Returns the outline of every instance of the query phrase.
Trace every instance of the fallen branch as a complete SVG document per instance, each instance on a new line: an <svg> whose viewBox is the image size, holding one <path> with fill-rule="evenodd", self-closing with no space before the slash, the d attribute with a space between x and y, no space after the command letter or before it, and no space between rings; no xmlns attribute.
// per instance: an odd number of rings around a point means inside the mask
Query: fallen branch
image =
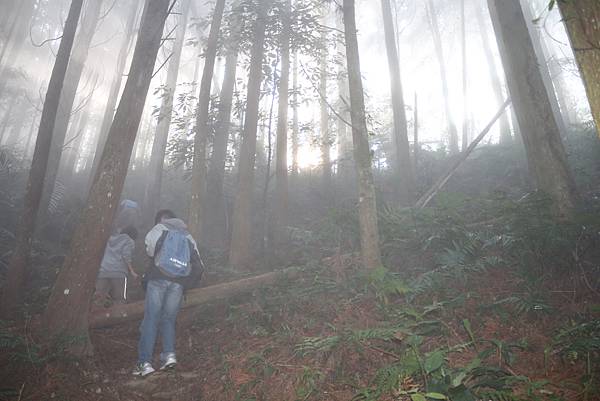
<svg viewBox="0 0 600 401"><path fill-rule="evenodd" d="M511 102L510 98L508 98L501 107L493 118L483 130L471 143L467 149L460 153L448 171L438 179L438 181L420 198L415 205L416 209L421 209L427 206L429 203L446 184L460 166L467 158L491 129L495 123L505 111L507 107Z"/></svg>
<svg viewBox="0 0 600 401"><path fill-rule="evenodd" d="M219 284L207 287L190 290L186 293L184 301L182 305L182 309L186 309L205 304L218 300L226 299L255 289L272 285L284 278L296 278L302 271L302 269L295 267L283 270L264 274L226 283ZM96 310L90 312L89 321L90 328L97 328L113 326L126 322L141 319L144 312L144 301L121 305L116 305L108 309Z"/></svg>

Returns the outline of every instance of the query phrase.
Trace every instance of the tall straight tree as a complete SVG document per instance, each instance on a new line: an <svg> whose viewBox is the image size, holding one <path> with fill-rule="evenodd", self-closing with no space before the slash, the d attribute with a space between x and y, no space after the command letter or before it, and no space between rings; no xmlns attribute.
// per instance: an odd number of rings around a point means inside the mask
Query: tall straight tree
<svg viewBox="0 0 600 401"><path fill-rule="evenodd" d="M558 128L539 68L533 46L519 0L488 0L489 7L508 84L519 126L521 130L530 169L538 188L548 194L553 202L555 213L560 217L570 217L576 202L576 190Z"/></svg>
<svg viewBox="0 0 600 401"><path fill-rule="evenodd" d="M61 163L61 170L60 174L61 179L67 186L71 186L77 162L81 153L81 145L83 141L88 124L91 112L91 107L89 104L79 113L81 114L76 124L72 121L67 142L67 150L68 150L63 158L63 163Z"/></svg>
<svg viewBox="0 0 600 401"><path fill-rule="evenodd" d="M129 0L130 2L125 29L125 35L121 44L115 67L113 71L112 80L97 141L96 150L94 154L92 166L92 180L96 173L110 127L112 123L120 91L128 57L131 51L131 47L133 46L136 33L136 21L138 14L139 5L137 0Z"/></svg>
<svg viewBox="0 0 600 401"><path fill-rule="evenodd" d="M219 34L225 6L225 0L218 0L215 6L205 53L205 60L202 78L201 79L199 96L196 119L196 130L194 142L194 150L193 165L191 187L191 197L189 205L189 221L190 231L197 240L204 242L204 238L202 235L202 212L204 205L206 195L206 148L209 128L208 124L212 82L218 43Z"/></svg>
<svg viewBox="0 0 600 401"><path fill-rule="evenodd" d="M170 0L146 0L138 37L127 82L113 121L99 167L99 171L92 186L87 205L84 210L75 231L70 251L58 276L49 300L44 316L44 321L50 337L63 335L80 336L86 340L74 345L71 351L77 354L83 354L91 351L88 329L88 312L100 263L121 195L132 151L150 84L166 18L169 12Z"/></svg>
<svg viewBox="0 0 600 401"><path fill-rule="evenodd" d="M73 0L66 21L55 63L53 68L45 98L32 164L25 193L23 210L17 230L16 237L16 246L11 258L6 282L4 286L0 308L3 316L11 315L20 300L26 278L35 221L41 199L43 182L49 154L53 131L59 105L59 101L62 89L82 7L83 0Z"/></svg>
<svg viewBox="0 0 600 401"><path fill-rule="evenodd" d="M414 174L410 158L410 148L409 144L407 122L398 53L396 43L396 36L394 30L390 0L381 0L386 47L391 85L392 106L393 116L393 139L395 146L396 168L397 176L399 180L400 198L402 204L408 205L412 204L415 194L415 185Z"/></svg>
<svg viewBox="0 0 600 401"><path fill-rule="evenodd" d="M213 143L213 148L209 163L207 179L207 188L205 208L205 231L212 234L206 237L206 244L210 246L223 246L226 241L226 204L224 200L224 181L227 151L230 134L232 105L236 78L241 26L243 22L240 17L241 10L236 5L232 10L232 17L229 22L231 35L228 41L225 69L219 102L218 115L216 120L215 133Z"/></svg>
<svg viewBox="0 0 600 401"><path fill-rule="evenodd" d="M159 112L157 126L152 148L150 163L150 174L148 180L148 198L145 206L146 210L147 220L152 221L154 214L158 211L162 186L162 179L165 155L171 122L172 117L174 96L175 95L179 73L182 50L187 29L187 24L191 0L180 0L179 16L177 20L176 36L174 41L167 74L167 78L164 89L161 106Z"/></svg>
<svg viewBox="0 0 600 401"><path fill-rule="evenodd" d="M346 61L345 41L343 37L336 40L337 54L337 62L338 66L337 77L338 101L337 100L338 115L336 127L337 131L338 149L338 167L337 172L340 182L344 186L348 183L352 176L353 167L352 160L352 141L347 122L350 118L348 102L349 96L348 79L347 74ZM339 32L343 32L343 17L340 15L336 15L336 28Z"/></svg>
<svg viewBox="0 0 600 401"><path fill-rule="evenodd" d="M45 220L58 173L66 136L77 92L89 51L91 43L97 27L101 11L103 0L87 1L81 24L77 34L63 89L60 100L59 111L54 130L48 164L45 175L43 195L38 217L38 226Z"/></svg>
<svg viewBox="0 0 600 401"><path fill-rule="evenodd" d="M462 66L462 85L463 105L462 128L462 151L465 151L469 145L469 131L468 104L467 81L467 58L466 35L465 1L466 0L461 0L461 44Z"/></svg>
<svg viewBox="0 0 600 401"><path fill-rule="evenodd" d="M329 114L327 97L328 79L328 36L325 28L329 9L328 3L325 2L322 6L322 16L321 16L323 28L321 30L321 37L319 53L319 90L320 96L319 100L320 114L320 144L322 168L322 182L324 194L329 194L331 187L332 174L331 159L331 142L329 126Z"/></svg>
<svg viewBox="0 0 600 401"><path fill-rule="evenodd" d="M566 1L558 1L557 3L560 9L583 80L592 113L597 129L599 136L600 134L600 101L600 4L597 0L570 0Z"/></svg>
<svg viewBox="0 0 600 401"><path fill-rule="evenodd" d="M371 163L371 156L366 121L364 99L358 47L354 0L343 0L343 8L348 75L349 80L351 111L351 118L353 135L354 157L357 171L358 183L358 206L362 257L365 267L371 269L381 266L381 257L380 252L375 189L373 179Z"/></svg>
<svg viewBox="0 0 600 401"><path fill-rule="evenodd" d="M281 16L282 20L282 29L280 37L281 55L281 74L279 82L279 92L278 115L276 145L276 177L275 200L275 214L272 234L274 234L274 239L282 238L278 234L280 228L287 223L289 193L288 182L288 164L287 149L289 94L290 56L291 14L291 0L285 0Z"/></svg>
<svg viewBox="0 0 600 401"><path fill-rule="evenodd" d="M3 22L0 26L7 29L5 32L6 38L2 47L0 47L0 76L4 77L9 70L14 68L18 64L24 45L28 39L30 21L33 17L36 0L21 0L15 3L14 11L11 16L12 20L6 21L6 26ZM0 98L4 95L4 91L9 80L3 78L0 82ZM6 11L7 17L10 13Z"/></svg>
<svg viewBox="0 0 600 401"><path fill-rule="evenodd" d="M448 126L449 144L449 149L452 154L458 153L458 138L457 129L451 112L450 105L448 83L445 58L443 50L437 15L433 0L428 0L427 6L428 18L433 39L436 55L438 62L440 73L444 106Z"/></svg>
<svg viewBox="0 0 600 401"><path fill-rule="evenodd" d="M535 25L533 13L531 11L529 2L521 0L521 6L537 58L540 71L555 118L558 127L562 137L566 137L568 133L566 128L566 124L562 114L557 95L551 75L550 70L544 50L544 39L541 35L540 28Z"/></svg>
<svg viewBox="0 0 600 401"><path fill-rule="evenodd" d="M229 258L229 264L234 267L249 268L252 261L251 237L252 215L252 204L254 181L254 173L256 154L257 128L259 113L259 108L263 61L267 11L267 0L257 0L257 15L253 29L250 69L248 79L246 110L238 166L238 185L234 208L232 234Z"/></svg>
<svg viewBox="0 0 600 401"><path fill-rule="evenodd" d="M482 42L482 49L483 49L487 64L488 72L497 108L500 108L504 101L505 95L504 97L501 79L501 75L498 70L496 64L492 51L492 43L489 38L488 31L488 27L484 18L483 6L487 8L485 3L479 2L475 5L475 18L476 18ZM510 126L507 113L503 113L499 119L500 139L500 143L507 144L512 141Z"/></svg>
<svg viewBox="0 0 600 401"><path fill-rule="evenodd" d="M298 94L299 90L298 79L298 53L296 50L294 53L292 77L293 82L292 107L292 135L291 139L292 145L292 163L291 176L292 186L295 186L299 173L299 111Z"/></svg>

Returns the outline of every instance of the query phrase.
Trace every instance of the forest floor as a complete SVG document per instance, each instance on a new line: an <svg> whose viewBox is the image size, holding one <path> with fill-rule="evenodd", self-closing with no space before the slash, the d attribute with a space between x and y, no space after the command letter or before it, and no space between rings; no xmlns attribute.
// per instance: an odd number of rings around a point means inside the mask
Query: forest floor
<svg viewBox="0 0 600 401"><path fill-rule="evenodd" d="M566 235L559 224L551 226L524 221L520 229L498 222L476 227L464 223L448 225L447 216L427 217L428 225L407 241L392 220L406 217L389 213L381 228L384 233L386 268L366 273L356 269L358 255L339 251L307 264L302 277L229 300L181 313L177 333L178 365L174 370L156 373L142 379L130 375L137 356L138 322L92 331L95 355L87 360L73 360L59 350L42 352L25 326L1 328L0 339L3 351L0 357L0 399L24 401L29 400L240 400L304 401L309 400L403 400L422 401L439 399L504 401L509 400L600 400L600 296L597 291L597 267L590 270L582 264L582 235L573 235L574 240L564 242ZM593 249L585 254L586 264L597 266L598 258ZM597 242L589 240L586 250Z"/></svg>

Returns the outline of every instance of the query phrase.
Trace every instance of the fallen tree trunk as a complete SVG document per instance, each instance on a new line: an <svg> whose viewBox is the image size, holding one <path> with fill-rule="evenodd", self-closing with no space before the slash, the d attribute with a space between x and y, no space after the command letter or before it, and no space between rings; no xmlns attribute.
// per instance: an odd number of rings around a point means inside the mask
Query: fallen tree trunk
<svg viewBox="0 0 600 401"><path fill-rule="evenodd" d="M186 293L184 301L182 305L182 309L186 309L205 304L218 300L226 299L255 289L275 284L281 279L298 277L302 271L302 268L293 267L283 270L264 274L226 283L219 284L207 287L190 290ZM134 303L114 306L108 309L92 311L89 317L89 324L91 328L99 328L112 326L131 321L141 319L144 312L144 301Z"/></svg>
<svg viewBox="0 0 600 401"><path fill-rule="evenodd" d="M478 137L473 140L467 149L460 153L448 171L438 179L434 185L419 199L415 205L416 209L421 209L427 206L429 203L435 196L445 185L455 172L492 128L495 123L502 115L504 113L506 108L511 102L509 97L504 103L493 118L478 136Z"/></svg>

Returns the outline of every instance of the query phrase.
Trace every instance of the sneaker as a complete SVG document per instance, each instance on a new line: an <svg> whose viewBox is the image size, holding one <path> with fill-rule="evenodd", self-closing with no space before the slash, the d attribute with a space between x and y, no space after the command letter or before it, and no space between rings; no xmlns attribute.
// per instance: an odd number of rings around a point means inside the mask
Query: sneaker
<svg viewBox="0 0 600 401"><path fill-rule="evenodd" d="M177 363L176 357L174 353L167 353L163 360L161 357L163 363L160 369L161 370L169 369L174 367Z"/></svg>
<svg viewBox="0 0 600 401"><path fill-rule="evenodd" d="M155 372L155 370L149 362L146 362L142 363L138 363L132 373L132 374L137 376L144 377L154 372Z"/></svg>

